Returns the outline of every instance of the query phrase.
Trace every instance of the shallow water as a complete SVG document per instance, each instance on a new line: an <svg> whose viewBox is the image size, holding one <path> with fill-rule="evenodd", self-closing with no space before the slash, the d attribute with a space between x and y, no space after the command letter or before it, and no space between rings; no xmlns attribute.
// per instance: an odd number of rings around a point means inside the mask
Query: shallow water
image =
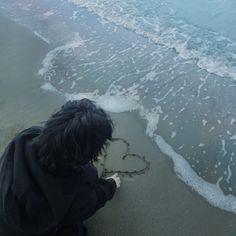
<svg viewBox="0 0 236 236"><path fill-rule="evenodd" d="M236 109L234 103L236 88L236 32L232 26L236 20L233 0L209 1L205 0L197 1L143 1L133 0L128 2L108 0L32 1L8 1L0 0L3 11L10 13L13 18L28 27L44 40L50 44L52 49L44 58L38 73L45 81L43 88L70 99L86 97L96 100L99 105L112 112L120 112L136 110L146 122L146 134L157 144L161 151L172 159L177 176L190 186L212 204L226 210L236 213L236 173L235 160L236 131L235 127L236 117Z"/></svg>

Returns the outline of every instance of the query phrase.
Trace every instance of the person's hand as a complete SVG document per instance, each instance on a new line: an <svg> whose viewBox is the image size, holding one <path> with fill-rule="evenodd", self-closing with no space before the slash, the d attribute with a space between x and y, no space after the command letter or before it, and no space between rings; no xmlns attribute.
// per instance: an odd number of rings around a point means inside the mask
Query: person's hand
<svg viewBox="0 0 236 236"><path fill-rule="evenodd" d="M107 179L113 179L115 181L117 189L118 188L119 188L121 184L121 180L117 173L115 173L115 174L111 176L106 178Z"/></svg>

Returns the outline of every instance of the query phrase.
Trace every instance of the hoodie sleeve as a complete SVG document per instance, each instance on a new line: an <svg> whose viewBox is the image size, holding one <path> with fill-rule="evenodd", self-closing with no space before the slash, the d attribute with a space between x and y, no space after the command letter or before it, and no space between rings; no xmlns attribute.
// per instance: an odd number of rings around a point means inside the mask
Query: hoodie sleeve
<svg viewBox="0 0 236 236"><path fill-rule="evenodd" d="M103 179L99 178L101 179L96 179L98 180L90 183L91 189L93 189L94 194L96 194L97 202L98 202L97 207L98 208L100 208L104 206L106 202L107 201L112 199L116 190L116 185L115 181L111 179L107 180Z"/></svg>
<svg viewBox="0 0 236 236"><path fill-rule="evenodd" d="M96 170L93 166L95 172L92 175L91 172L85 174L85 176L91 178L85 179L83 186L79 186L77 195L64 219L62 224L70 224L82 222L92 216L96 211L104 206L106 202L112 199L116 190L116 185L115 181L111 179L107 180L97 177Z"/></svg>
<svg viewBox="0 0 236 236"><path fill-rule="evenodd" d="M92 191L92 189L94 190L101 201L100 201L102 205L101 207L104 206L105 202L112 199L113 196L116 190L116 185L115 181L111 179L107 180L98 177L97 168L91 163L88 164L83 167L85 181L90 187Z"/></svg>

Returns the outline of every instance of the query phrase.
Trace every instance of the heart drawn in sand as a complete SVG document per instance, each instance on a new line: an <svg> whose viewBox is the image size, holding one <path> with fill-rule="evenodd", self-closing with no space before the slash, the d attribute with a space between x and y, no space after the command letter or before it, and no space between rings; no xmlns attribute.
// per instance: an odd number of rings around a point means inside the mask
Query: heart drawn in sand
<svg viewBox="0 0 236 236"><path fill-rule="evenodd" d="M142 167L136 169L130 170L116 169L111 169L107 167L107 161L109 157L108 153L106 152L103 156L103 162L99 164L103 167L102 174L103 177L111 174L118 173L122 175L127 175L131 177L134 175L136 175L145 174L150 168L150 162L147 161L145 156L142 156L138 154L134 153L130 153L130 144L125 140L121 138L113 138L111 142L112 143L116 142L120 142L125 145L125 150L123 154L122 156L121 154L121 159L124 161L131 158L133 159L133 162L138 161L143 163Z"/></svg>

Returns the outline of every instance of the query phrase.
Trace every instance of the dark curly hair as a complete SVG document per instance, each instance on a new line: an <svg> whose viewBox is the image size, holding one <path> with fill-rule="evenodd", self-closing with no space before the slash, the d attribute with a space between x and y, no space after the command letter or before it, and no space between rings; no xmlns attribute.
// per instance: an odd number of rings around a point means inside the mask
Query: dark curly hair
<svg viewBox="0 0 236 236"><path fill-rule="evenodd" d="M80 170L81 166L91 161L96 160L101 151L103 150L107 142L112 139L113 124L109 115L104 112L104 110L96 106L95 103L87 99L80 100L69 101L62 106L61 110L52 115L43 128L36 145L40 162L42 166L56 173L61 174L73 173L75 171Z"/></svg>

